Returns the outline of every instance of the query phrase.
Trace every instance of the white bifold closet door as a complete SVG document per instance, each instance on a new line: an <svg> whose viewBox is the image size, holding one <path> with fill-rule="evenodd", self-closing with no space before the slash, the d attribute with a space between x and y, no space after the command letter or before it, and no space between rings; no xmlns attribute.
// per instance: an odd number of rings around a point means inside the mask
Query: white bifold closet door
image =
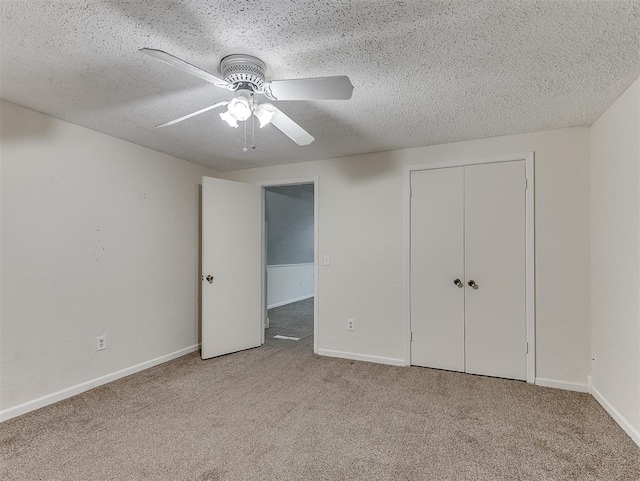
<svg viewBox="0 0 640 481"><path fill-rule="evenodd" d="M522 380L526 379L525 240L525 171L524 160L491 164L467 166L464 173L465 189L465 274L467 282L465 286L465 346L466 372ZM470 279L477 283L477 290L468 286Z"/></svg>
<svg viewBox="0 0 640 481"><path fill-rule="evenodd" d="M411 363L415 365L522 380L526 380L525 285L525 172L524 160L432 170L416 171L411 173L411 328L412 332Z"/></svg>
<svg viewBox="0 0 640 481"><path fill-rule="evenodd" d="M435 170L411 172L411 327L412 334L411 363L415 365L465 372L464 339L464 289L454 284L455 279L459 279L461 286L464 281L464 186L463 181L464 171L462 167Z"/></svg>

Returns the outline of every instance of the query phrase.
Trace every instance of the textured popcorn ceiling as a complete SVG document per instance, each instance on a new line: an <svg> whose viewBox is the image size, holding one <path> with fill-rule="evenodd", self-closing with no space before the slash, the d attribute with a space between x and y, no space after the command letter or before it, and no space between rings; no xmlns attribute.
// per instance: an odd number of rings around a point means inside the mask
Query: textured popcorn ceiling
<svg viewBox="0 0 640 481"><path fill-rule="evenodd" d="M557 128L590 125L640 74L640 1L465 1L433 2L417 0L287 1L87 1L0 1L0 94L5 99L50 115L220 170L232 170ZM272 126L256 130L257 151L242 153L243 128L231 129L213 111L171 127L155 129L155 125L228 98L232 94L137 52L140 47L160 48L217 74L221 57L234 53L249 53L265 60L269 79L348 75L355 87L351 101L279 102L277 106L311 133L317 140L308 147L299 147Z"/></svg>

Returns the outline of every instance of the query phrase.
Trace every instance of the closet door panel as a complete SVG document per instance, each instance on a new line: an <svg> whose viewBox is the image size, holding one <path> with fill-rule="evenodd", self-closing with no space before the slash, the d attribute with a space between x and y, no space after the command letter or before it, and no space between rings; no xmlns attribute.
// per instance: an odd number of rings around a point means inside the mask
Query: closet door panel
<svg viewBox="0 0 640 481"><path fill-rule="evenodd" d="M457 279L464 283L464 228L463 167L434 170L414 171L411 175L411 307L411 328L413 337L411 347L411 364L420 366L460 371L464 371L464 287L459 287L453 282Z"/></svg>
<svg viewBox="0 0 640 481"><path fill-rule="evenodd" d="M465 195L465 353L466 372L515 379L526 380L525 281L525 170L524 160L502 163L467 166L464 173ZM476 282L476 288L468 286L470 281Z"/></svg>

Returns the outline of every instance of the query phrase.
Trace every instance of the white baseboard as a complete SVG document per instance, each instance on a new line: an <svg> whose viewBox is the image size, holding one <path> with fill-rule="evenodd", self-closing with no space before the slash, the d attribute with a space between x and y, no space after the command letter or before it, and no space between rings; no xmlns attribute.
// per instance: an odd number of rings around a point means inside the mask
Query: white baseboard
<svg viewBox="0 0 640 481"><path fill-rule="evenodd" d="M315 297L312 293L311 295L306 295L298 298L287 300L269 305L266 307L269 309L286 305L304 300Z"/></svg>
<svg viewBox="0 0 640 481"><path fill-rule="evenodd" d="M593 384L593 377L592 375L588 375L587 382L588 387L588 391L591 395L592 394Z"/></svg>
<svg viewBox="0 0 640 481"><path fill-rule="evenodd" d="M81 383L76 385L4 410L0 411L0 422L16 417L76 395L102 385L172 360L200 349L200 343L156 358L103 376Z"/></svg>
<svg viewBox="0 0 640 481"><path fill-rule="evenodd" d="M588 384L575 382L557 380L553 379L543 378L535 378L535 385L546 387L566 390L587 393L589 392Z"/></svg>
<svg viewBox="0 0 640 481"><path fill-rule="evenodd" d="M593 396L598 402L607 412L620 426L631 439L640 447L640 431L636 430L603 396L593 385L591 389Z"/></svg>
<svg viewBox="0 0 640 481"><path fill-rule="evenodd" d="M399 366L405 366L406 364L403 359L391 358L361 354L325 349L318 349L317 354L323 356L355 360L369 362Z"/></svg>

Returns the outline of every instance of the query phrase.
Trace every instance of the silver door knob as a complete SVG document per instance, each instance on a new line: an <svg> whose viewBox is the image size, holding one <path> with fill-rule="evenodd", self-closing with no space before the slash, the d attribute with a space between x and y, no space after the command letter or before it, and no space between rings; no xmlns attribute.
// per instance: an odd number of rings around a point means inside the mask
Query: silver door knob
<svg viewBox="0 0 640 481"><path fill-rule="evenodd" d="M460 279L456 278L453 282L457 287L462 288L463 286L463 284Z"/></svg>
<svg viewBox="0 0 640 481"><path fill-rule="evenodd" d="M479 287L475 281L474 280L470 280L469 282L468 280L468 285L474 289L478 289Z"/></svg>
<svg viewBox="0 0 640 481"><path fill-rule="evenodd" d="M213 283L214 277L211 275L207 275L206 278L207 281L211 284Z"/></svg>

